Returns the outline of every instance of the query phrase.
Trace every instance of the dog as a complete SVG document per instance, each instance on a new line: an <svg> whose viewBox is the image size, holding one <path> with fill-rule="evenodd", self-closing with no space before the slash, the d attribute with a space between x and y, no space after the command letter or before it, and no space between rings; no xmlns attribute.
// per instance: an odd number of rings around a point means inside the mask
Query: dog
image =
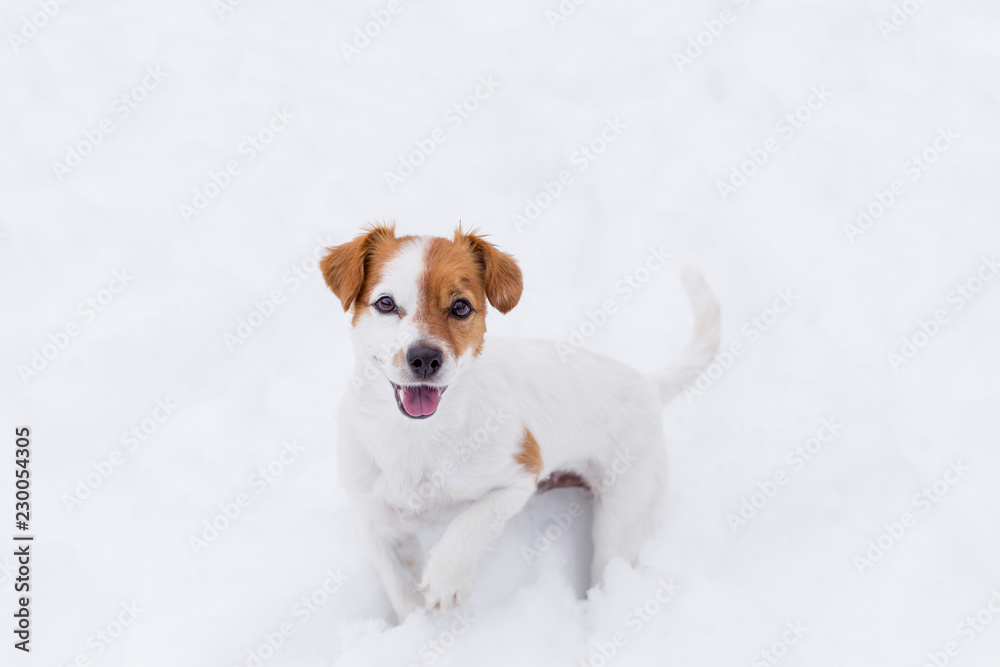
<svg viewBox="0 0 1000 667"><path fill-rule="evenodd" d="M659 522L665 474L665 445L661 408L710 363L719 345L719 307L701 275L689 270L681 276L695 312L695 334L678 364L650 378L611 358L579 349L565 361L550 341L484 338L488 304L505 315L517 305L522 292L522 273L515 259L474 231L456 230L453 238L395 235L395 225L375 224L349 242L328 249L319 266L326 283L351 317L355 364L352 381L338 412L338 477L360 510L372 558L399 621L419 607L446 612L468 600L478 561L496 539L507 520L521 510L537 490L575 484L588 486L594 501L592 581L598 583L609 560L617 556L633 563L641 546ZM418 538L434 526L446 526L425 557ZM611 469L622 473L609 483Z"/></svg>

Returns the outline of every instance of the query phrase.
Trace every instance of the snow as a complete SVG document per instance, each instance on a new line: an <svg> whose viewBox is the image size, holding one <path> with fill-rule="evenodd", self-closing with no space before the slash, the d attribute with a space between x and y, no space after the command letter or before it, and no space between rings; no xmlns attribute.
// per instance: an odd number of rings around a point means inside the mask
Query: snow
<svg viewBox="0 0 1000 667"><path fill-rule="evenodd" d="M317 1L215 3L12 0L3 7L0 238L4 424L33 428L32 651L2 664L89 665L704 665L996 665L999 648L1000 552L1000 347L1000 280L983 281L1000 246L997 201L1000 6L986 1L802 1L457 3L399 0L338 7ZM349 322L315 270L315 252L352 237L365 221L385 218L407 233L450 234L457 222L480 227L522 263L524 299L508 316L490 315L490 334L566 340L586 328L586 347L653 371L681 353L692 320L677 280L684 264L703 270L722 304L725 348L743 346L700 394L679 397L664 413L671 462L669 523L646 545L639 568L613 563L603 589L586 591L589 515L584 513L531 564L521 552L579 499L566 489L535 498L481 565L473 600L457 615L414 614L398 627L362 547L357 516L336 480L334 408L350 368ZM614 287L661 247L672 259L627 299ZM348 61L343 49L374 13L387 25ZM5 546L0 562L4 614L14 613L13 558ZM420 144L432 153L392 188L386 179ZM746 182L723 198L718 184L753 156ZM744 525L731 526L743 500L773 493ZM584 326L607 298L620 307L601 327ZM828 440L808 462L793 452L819 433ZM212 520L228 527L200 549L190 546ZM13 436L9 431L2 477L10 503ZM889 549L871 566L857 564L880 538ZM689 64L675 60L700 35L705 47ZM579 149L603 134L603 152L590 158ZM868 229L854 228L861 206L875 212ZM903 364L903 337L925 343ZM59 168L71 150L88 153L75 168ZM937 482L935 502L918 497Z"/></svg>

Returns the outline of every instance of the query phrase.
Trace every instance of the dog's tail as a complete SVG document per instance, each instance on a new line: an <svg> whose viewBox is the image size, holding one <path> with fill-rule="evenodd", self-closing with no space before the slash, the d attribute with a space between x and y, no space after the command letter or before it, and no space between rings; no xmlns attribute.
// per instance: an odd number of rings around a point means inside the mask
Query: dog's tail
<svg viewBox="0 0 1000 667"><path fill-rule="evenodd" d="M688 385L695 381L704 368L712 362L720 344L720 310L719 305L701 273L687 266L680 275L695 315L693 336L682 358L656 376L659 384L661 397L663 404L668 403Z"/></svg>

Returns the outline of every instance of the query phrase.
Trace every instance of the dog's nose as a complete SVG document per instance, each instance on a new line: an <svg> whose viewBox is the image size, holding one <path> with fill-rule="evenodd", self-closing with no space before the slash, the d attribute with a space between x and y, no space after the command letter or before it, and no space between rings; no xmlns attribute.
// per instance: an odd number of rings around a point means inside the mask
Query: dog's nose
<svg viewBox="0 0 1000 667"><path fill-rule="evenodd" d="M411 369L416 376L426 379L431 377L438 372L443 363L443 355L442 351L436 348L421 346L414 346L409 349L407 353L407 361Z"/></svg>

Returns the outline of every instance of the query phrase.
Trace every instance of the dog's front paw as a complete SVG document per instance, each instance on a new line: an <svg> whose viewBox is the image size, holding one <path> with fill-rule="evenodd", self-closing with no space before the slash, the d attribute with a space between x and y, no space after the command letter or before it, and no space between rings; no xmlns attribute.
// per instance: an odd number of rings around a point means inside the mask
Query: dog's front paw
<svg viewBox="0 0 1000 667"><path fill-rule="evenodd" d="M438 557L433 552L428 560L419 589L424 593L425 609L447 612L464 603L471 593L475 569L466 567L452 559L446 559Z"/></svg>

